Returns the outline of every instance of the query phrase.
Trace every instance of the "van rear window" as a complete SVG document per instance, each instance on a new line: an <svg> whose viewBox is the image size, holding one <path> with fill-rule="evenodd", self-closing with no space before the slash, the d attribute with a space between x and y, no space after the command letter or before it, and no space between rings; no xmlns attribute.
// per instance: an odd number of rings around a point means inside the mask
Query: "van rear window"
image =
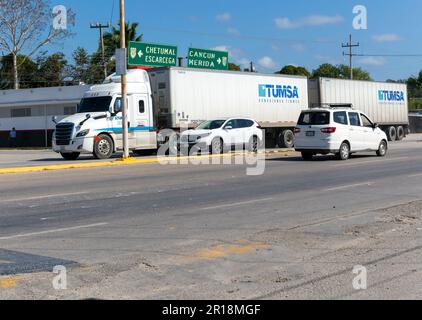
<svg viewBox="0 0 422 320"><path fill-rule="evenodd" d="M326 125L330 124L330 112L305 112L300 115L300 117L298 123L300 125Z"/></svg>

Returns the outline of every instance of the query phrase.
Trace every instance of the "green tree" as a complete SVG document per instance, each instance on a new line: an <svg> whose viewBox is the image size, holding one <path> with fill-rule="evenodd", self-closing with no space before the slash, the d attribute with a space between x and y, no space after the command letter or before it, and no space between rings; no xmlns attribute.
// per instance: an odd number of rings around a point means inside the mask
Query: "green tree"
<svg viewBox="0 0 422 320"><path fill-rule="evenodd" d="M60 86L64 84L64 79L69 76L67 68L68 66L67 61L64 54L60 52L53 54L49 56L43 56L38 59L39 66L37 79L40 83L40 86L45 87Z"/></svg>
<svg viewBox="0 0 422 320"><path fill-rule="evenodd" d="M369 73L365 71L361 68L353 68L353 79L356 80L372 81L372 79ZM349 79L350 77L350 67L342 64L336 67L338 67L340 71L340 77L344 79Z"/></svg>
<svg viewBox="0 0 422 320"><path fill-rule="evenodd" d="M304 67L299 66L287 65L288 66L284 66L277 74L291 75L295 75L302 76L311 77L311 73Z"/></svg>
<svg viewBox="0 0 422 320"><path fill-rule="evenodd" d="M337 78L341 78L340 75L340 71L338 67L331 64L326 63L321 65L315 70L313 72L312 76L315 77L320 77Z"/></svg>
<svg viewBox="0 0 422 320"><path fill-rule="evenodd" d="M74 63L71 67L71 76L73 79L73 81L80 83L80 82L87 83L89 82L90 78L89 72L90 62L90 58L87 52L84 48L79 47L73 52L72 56Z"/></svg>
<svg viewBox="0 0 422 320"><path fill-rule="evenodd" d="M30 88L36 86L36 83L34 83L34 78L37 72L38 67L36 63L26 56L22 55L17 56L18 75L18 80L20 84L20 88ZM13 58L11 54L5 56L0 59L0 89L13 89L15 81L14 76L13 62Z"/></svg>
<svg viewBox="0 0 422 320"><path fill-rule="evenodd" d="M229 70L234 71L241 71L241 67L238 65L233 63L229 63Z"/></svg>
<svg viewBox="0 0 422 320"><path fill-rule="evenodd" d="M115 52L115 49L120 48L120 22L117 27L112 26L110 32L104 34L105 55L109 58L113 56ZM141 42L143 35L139 35L137 31L139 24L137 23L133 23L127 22L129 23L125 23L125 29L126 49L128 46L129 41Z"/></svg>

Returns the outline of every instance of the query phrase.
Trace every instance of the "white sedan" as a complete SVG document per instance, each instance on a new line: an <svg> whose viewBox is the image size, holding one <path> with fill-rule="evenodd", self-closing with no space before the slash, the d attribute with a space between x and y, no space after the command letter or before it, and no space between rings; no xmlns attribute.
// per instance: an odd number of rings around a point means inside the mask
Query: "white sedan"
<svg viewBox="0 0 422 320"><path fill-rule="evenodd" d="M237 150L240 148L255 152L258 150L263 141L263 132L260 126L255 120L247 118L231 118L229 119L218 119L202 122L196 129L183 132L180 137L180 145L181 151L189 151L194 148L199 151L204 152L210 152L214 154L220 154L235 147Z"/></svg>

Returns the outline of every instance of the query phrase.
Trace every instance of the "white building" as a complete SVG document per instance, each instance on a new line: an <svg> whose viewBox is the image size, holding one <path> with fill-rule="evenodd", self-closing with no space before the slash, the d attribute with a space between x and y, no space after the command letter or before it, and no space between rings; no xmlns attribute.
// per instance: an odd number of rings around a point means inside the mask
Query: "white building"
<svg viewBox="0 0 422 320"><path fill-rule="evenodd" d="M8 139L9 133L12 128L16 128L18 133L17 138L17 145L24 147L43 147L51 145L51 136L55 126L52 120L52 116L57 116L59 120L66 116L76 113L77 106L84 94L90 86L83 85L81 86L71 86L29 89L13 90L4 90L0 91L0 147L7 147L9 143Z"/></svg>

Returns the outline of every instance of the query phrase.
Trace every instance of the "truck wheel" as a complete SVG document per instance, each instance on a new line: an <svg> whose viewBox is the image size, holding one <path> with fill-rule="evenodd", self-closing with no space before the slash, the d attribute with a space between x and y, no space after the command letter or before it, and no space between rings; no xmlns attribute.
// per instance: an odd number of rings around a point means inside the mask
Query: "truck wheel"
<svg viewBox="0 0 422 320"><path fill-rule="evenodd" d="M397 134L396 139L398 141L402 141L404 139L405 135L405 131L403 127L402 126L398 126L396 132L397 130Z"/></svg>
<svg viewBox="0 0 422 320"><path fill-rule="evenodd" d="M221 138L214 138L212 141L210 148L210 152L213 154L222 154L224 150L224 146L223 142Z"/></svg>
<svg viewBox="0 0 422 320"><path fill-rule="evenodd" d="M77 160L79 158L80 154L81 153L61 153L61 156L66 160L70 161Z"/></svg>
<svg viewBox="0 0 422 320"><path fill-rule="evenodd" d="M285 130L281 132L278 137L278 146L281 148L293 148L294 144L294 134L292 130Z"/></svg>
<svg viewBox="0 0 422 320"><path fill-rule="evenodd" d="M382 141L380 144L379 148L377 152L377 156L381 157L385 157L387 153L388 149L388 146L386 141Z"/></svg>
<svg viewBox="0 0 422 320"><path fill-rule="evenodd" d="M313 154L309 152L303 152L301 153L303 160L308 161L312 161L313 159L314 154Z"/></svg>
<svg viewBox="0 0 422 320"><path fill-rule="evenodd" d="M256 136L254 136L250 138L249 142L248 149L250 152L257 153L259 148L260 142L258 137Z"/></svg>
<svg viewBox="0 0 422 320"><path fill-rule="evenodd" d="M99 138L94 144L94 150L93 154L95 158L100 159L109 159L112 155L114 151L114 145L113 141L109 136L105 135L99 135L98 138Z"/></svg>
<svg viewBox="0 0 422 320"><path fill-rule="evenodd" d="M345 161L349 159L350 157L350 147L348 143L347 142L343 142L341 146L339 151L337 155L336 155L339 160Z"/></svg>
<svg viewBox="0 0 422 320"><path fill-rule="evenodd" d="M393 126L392 126L387 129L387 136L389 141L396 141L397 135L397 131L395 127Z"/></svg>

